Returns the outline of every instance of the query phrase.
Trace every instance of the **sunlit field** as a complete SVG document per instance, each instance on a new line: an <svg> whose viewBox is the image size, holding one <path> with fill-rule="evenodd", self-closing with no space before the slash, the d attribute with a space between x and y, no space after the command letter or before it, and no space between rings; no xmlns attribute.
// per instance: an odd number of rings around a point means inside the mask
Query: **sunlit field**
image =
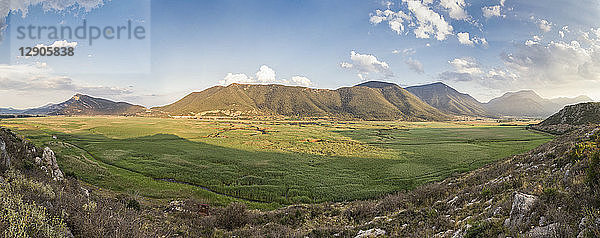
<svg viewBox="0 0 600 238"><path fill-rule="evenodd" d="M192 198L214 204L226 204L232 201L243 201L256 208L271 208L286 204L367 199L410 189L427 182L439 180L457 173L469 171L510 155L522 153L550 140L550 136L527 130L524 126L502 125L491 123L387 122L289 121L222 121L121 117L46 117L2 120L0 124L18 131L36 144L50 147L56 152L61 168L68 174L110 192L135 194L154 201L169 200L179 198Z"/></svg>

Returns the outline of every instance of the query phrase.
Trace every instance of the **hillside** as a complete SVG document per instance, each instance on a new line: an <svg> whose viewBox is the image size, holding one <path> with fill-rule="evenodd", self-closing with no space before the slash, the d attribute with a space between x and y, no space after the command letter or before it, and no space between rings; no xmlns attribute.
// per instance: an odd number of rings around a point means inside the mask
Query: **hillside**
<svg viewBox="0 0 600 238"><path fill-rule="evenodd" d="M557 112L566 105L592 101L589 97L581 96L574 98L568 98L546 99L542 98L538 94L531 90L523 90L516 92L510 92L506 93L500 97L492 99L488 103L484 104L485 108L491 113L500 116L534 117L542 118L543 117L547 117Z"/></svg>
<svg viewBox="0 0 600 238"><path fill-rule="evenodd" d="M234 116L278 115L294 117L333 117L345 119L380 120L411 120L415 121L428 120L443 120L448 117L436 109L423 102L416 97L400 87L394 84L379 88L374 88L362 86L347 87L334 90L276 85L256 85L232 84L228 86L216 86L200 92L193 92L175 103L165 106L152 109L175 115L211 115Z"/></svg>
<svg viewBox="0 0 600 238"><path fill-rule="evenodd" d="M445 113L456 115L475 116L487 116L488 114L482 103L481 103L474 98L467 94L461 93L445 84L441 83L434 83L426 85L407 87L406 90L412 93L425 102Z"/></svg>
<svg viewBox="0 0 600 238"><path fill-rule="evenodd" d="M95 98L90 96L79 94L77 94L70 99L64 102L57 104L51 104L38 108L26 110L18 114L41 115L85 115L89 116L96 115L134 115L137 113L145 112L146 110L144 107L123 102L116 102L100 98Z"/></svg>
<svg viewBox="0 0 600 238"><path fill-rule="evenodd" d="M555 114L549 117L537 125L531 127L531 128L556 134L561 134L575 129L583 125L596 124L600 124L600 103L581 103L579 104L567 106Z"/></svg>

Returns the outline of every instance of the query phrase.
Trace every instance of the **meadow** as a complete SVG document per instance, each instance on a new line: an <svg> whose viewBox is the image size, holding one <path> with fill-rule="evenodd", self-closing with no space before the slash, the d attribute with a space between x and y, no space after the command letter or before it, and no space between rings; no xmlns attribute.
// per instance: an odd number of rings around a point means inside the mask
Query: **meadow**
<svg viewBox="0 0 600 238"><path fill-rule="evenodd" d="M175 199L193 198L211 204L223 205L235 201L242 201L253 207L266 209L288 204L367 199L414 188L425 183L439 180L454 174L472 170L505 157L525 152L552 139L548 135L528 130L523 126L488 123L393 122L297 121L239 121L120 117L44 117L46 118L1 119L0 125L16 130L39 146L48 146L55 150L59 164L64 172L96 187L101 191L132 194L148 201L169 201Z"/></svg>

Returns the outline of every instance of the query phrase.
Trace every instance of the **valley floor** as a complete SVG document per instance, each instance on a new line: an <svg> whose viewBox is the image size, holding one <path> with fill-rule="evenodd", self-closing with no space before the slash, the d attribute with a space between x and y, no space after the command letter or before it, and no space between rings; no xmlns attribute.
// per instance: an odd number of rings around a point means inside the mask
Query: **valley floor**
<svg viewBox="0 0 600 238"><path fill-rule="evenodd" d="M176 199L187 198L213 205L224 205L234 202L242 202L253 208L272 209L288 204L362 200L413 189L427 182L438 181L452 175L475 169L508 156L525 152L550 140L552 136L528 130L523 126L484 122L356 122L334 121L227 121L118 117L48 117L1 120L0 126L13 128L39 146L50 146L57 154L58 162L65 173L100 189L108 189L109 193L136 195L147 204L164 204Z"/></svg>

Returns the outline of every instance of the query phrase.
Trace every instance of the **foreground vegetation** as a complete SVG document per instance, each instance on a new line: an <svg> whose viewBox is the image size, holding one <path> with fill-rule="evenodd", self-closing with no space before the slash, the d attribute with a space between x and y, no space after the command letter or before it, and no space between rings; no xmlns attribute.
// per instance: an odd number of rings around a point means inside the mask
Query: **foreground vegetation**
<svg viewBox="0 0 600 238"><path fill-rule="evenodd" d="M330 201L345 201L373 198L400 191L409 190L427 182L439 180L454 174L475 169L509 155L522 153L550 140L550 136L529 131L520 126L476 125L452 123L350 122L309 121L213 121L110 117L50 117L2 120L0 124L15 129L39 146L48 146L57 152L58 161L65 173L88 183L114 192L140 196L145 199L170 201L179 198L192 198L200 202L221 205L237 202L242 202L253 208L275 208L282 204L311 203Z"/></svg>

